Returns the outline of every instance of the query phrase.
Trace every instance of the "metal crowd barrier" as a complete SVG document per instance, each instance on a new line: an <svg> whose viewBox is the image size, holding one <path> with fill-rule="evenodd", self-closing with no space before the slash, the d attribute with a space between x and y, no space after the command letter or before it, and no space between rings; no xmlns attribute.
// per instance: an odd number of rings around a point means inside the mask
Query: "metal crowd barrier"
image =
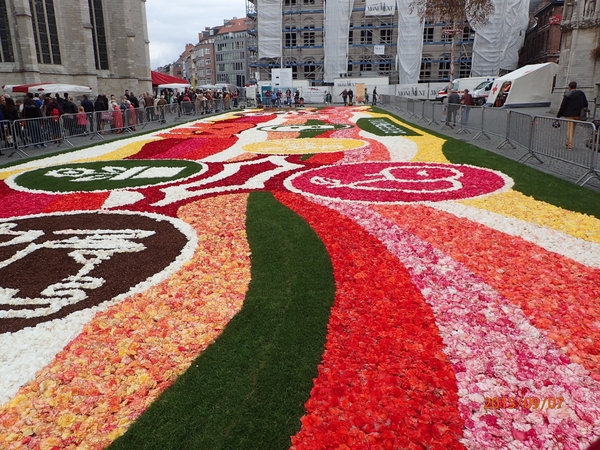
<svg viewBox="0 0 600 450"><path fill-rule="evenodd" d="M407 115L407 119L415 119L416 123L424 121L429 125L441 125L442 129L447 127L455 130L456 134L475 132L471 139L475 140L484 137L490 140L494 137L502 142L495 147L499 150L508 144L514 149L523 148L526 152L518 161L524 163L534 157L539 163L544 163L543 157L566 164L562 169L565 175L570 175L568 166L584 169L586 173L577 179L576 184L584 185L594 178L600 180L600 123L574 121L541 116L533 116L517 111L497 108L459 105L455 125L452 117L448 117L447 104L433 101L418 100L410 98L388 96L387 102L390 108ZM569 127L574 127L572 150L567 149L565 143Z"/></svg>
<svg viewBox="0 0 600 450"><path fill-rule="evenodd" d="M187 117L216 111L216 108L223 108L222 100L213 103L205 109L198 111L193 102L185 102L181 105L166 105L103 111L98 111L91 113L64 114L58 118L52 117L45 117L26 119L20 119L13 122L7 121L0 121L0 156L5 149L11 151L8 156L12 156L16 153L23 157L29 157L26 149L32 147L46 147L51 144L64 145L74 147L73 138L81 139L86 137L104 139L107 134L132 134L140 131L151 123L163 124L172 123Z"/></svg>
<svg viewBox="0 0 600 450"><path fill-rule="evenodd" d="M593 122L583 122L537 116L533 118L531 131L532 137L526 153L519 161L525 162L532 157L543 163L539 156L546 157L588 170L585 176L595 171L595 166L597 149L596 145L591 145L591 148L586 146L586 141L590 140L593 144L597 143L597 130ZM568 130L574 126L572 145L572 149L566 148L566 141Z"/></svg>
<svg viewBox="0 0 600 450"><path fill-rule="evenodd" d="M530 148L531 142L532 121L533 119L531 115L511 110L508 113L505 137L504 141L496 147L499 149L509 144L513 149L516 149L518 145L525 148Z"/></svg>
<svg viewBox="0 0 600 450"><path fill-rule="evenodd" d="M0 155L3 155L3 150L11 151L10 156L11 156L18 151L16 139L11 121L6 120L2 120L0 123ZM19 152L24 156L29 156L24 152Z"/></svg>

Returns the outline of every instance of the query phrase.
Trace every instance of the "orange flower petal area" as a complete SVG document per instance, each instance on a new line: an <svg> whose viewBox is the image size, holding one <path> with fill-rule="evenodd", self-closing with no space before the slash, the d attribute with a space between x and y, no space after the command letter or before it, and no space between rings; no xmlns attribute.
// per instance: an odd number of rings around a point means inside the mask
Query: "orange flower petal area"
<svg viewBox="0 0 600 450"><path fill-rule="evenodd" d="M0 447L5 450L25 448L46 449L101 449L125 432L128 427L191 363L221 332L232 317L241 309L250 280L249 246L247 242L245 228L247 193L207 198L187 205L178 210L178 216L197 231L199 243L192 260L168 280L120 303L99 314L86 326L81 334L59 353L53 362L40 371L34 381L21 388L14 399L0 408L0 424L6 431L0 435ZM227 211L227 219L223 219L223 211Z"/></svg>
<svg viewBox="0 0 600 450"><path fill-rule="evenodd" d="M521 308L536 327L547 331L549 337L554 340L573 361L582 365L591 372L590 376L600 382L600 355L597 348L600 337L598 322L600 315L600 270L585 266L568 258L546 250L534 244L487 227L426 206L409 205L405 206L372 206L373 209L409 232L430 243L467 267L514 304Z"/></svg>

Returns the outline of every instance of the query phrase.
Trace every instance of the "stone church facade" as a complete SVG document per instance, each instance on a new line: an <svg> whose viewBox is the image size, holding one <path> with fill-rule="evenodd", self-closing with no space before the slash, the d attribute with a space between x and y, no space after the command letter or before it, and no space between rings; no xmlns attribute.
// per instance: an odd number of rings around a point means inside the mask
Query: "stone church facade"
<svg viewBox="0 0 600 450"><path fill-rule="evenodd" d="M567 86L570 81L576 81L579 89L585 92L590 104L590 109L596 118L600 118L600 98L596 100L600 95L600 57L592 58L592 51L600 45L600 0L570 0L565 2L561 24L562 38L559 62L559 68L552 100L552 110L557 111L562 100L562 96L568 91Z"/></svg>
<svg viewBox="0 0 600 450"><path fill-rule="evenodd" d="M149 44L146 16L145 0L0 0L0 85L11 84L29 84L41 82L63 83L90 86L95 94L102 92L121 94L127 88L137 94L144 91L151 91Z"/></svg>

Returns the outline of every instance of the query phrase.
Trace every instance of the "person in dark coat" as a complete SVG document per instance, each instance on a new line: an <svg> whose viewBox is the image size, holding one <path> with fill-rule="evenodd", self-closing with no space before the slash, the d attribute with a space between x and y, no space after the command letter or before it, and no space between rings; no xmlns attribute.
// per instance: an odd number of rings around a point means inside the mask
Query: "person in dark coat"
<svg viewBox="0 0 600 450"><path fill-rule="evenodd" d="M42 135L42 131L40 125L43 115L41 109L35 104L33 99L28 97L25 101L23 109L23 119L34 119L32 120L26 120L23 125L25 133L37 149L40 142L42 147L47 147L47 145L41 141L45 140Z"/></svg>
<svg viewBox="0 0 600 450"><path fill-rule="evenodd" d="M576 126L576 121L580 119L581 112L583 108L588 108L588 102L584 93L577 89L577 83L573 81L568 84L569 91L563 98L562 102L556 117L558 118L563 117L570 120L567 124L565 145L568 150L573 150L573 138Z"/></svg>
<svg viewBox="0 0 600 450"><path fill-rule="evenodd" d="M88 131L92 132L93 130L93 115L95 108L94 103L89 99L87 95L84 94L82 97L81 105L83 109L86 114L90 130Z"/></svg>
<svg viewBox="0 0 600 450"><path fill-rule="evenodd" d="M458 111L460 107L460 96L454 88L448 96L447 103L447 115L446 122L448 125L451 119L455 126L456 124L456 118Z"/></svg>

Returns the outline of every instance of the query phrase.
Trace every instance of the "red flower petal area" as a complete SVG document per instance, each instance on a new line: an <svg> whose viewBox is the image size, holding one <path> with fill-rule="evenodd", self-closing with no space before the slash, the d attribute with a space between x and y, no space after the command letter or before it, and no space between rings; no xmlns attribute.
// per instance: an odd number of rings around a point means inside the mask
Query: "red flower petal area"
<svg viewBox="0 0 600 450"><path fill-rule="evenodd" d="M49 194L34 194L26 192L21 192L15 191L8 187L4 181L0 181L0 217L9 217L33 214L41 213L45 210L46 206L56 200L57 196Z"/></svg>
<svg viewBox="0 0 600 450"><path fill-rule="evenodd" d="M107 192L93 192L89 193L83 192L79 192L75 193L55 196L57 198L45 207L43 212L49 213L54 212L80 210L99 210L111 193Z"/></svg>
<svg viewBox="0 0 600 450"><path fill-rule="evenodd" d="M443 345L432 311L411 281L407 270L377 240L349 219L327 208L311 203L297 195L282 192L274 194L278 200L305 218L324 242L333 262L337 291L329 322L326 348L310 398L305 405L306 414L302 419L302 428L292 440L294 450L333 448L347 449L402 448L458 449L463 447L459 440L462 435L463 421L459 414L456 378L447 357L443 352Z"/></svg>
<svg viewBox="0 0 600 450"><path fill-rule="evenodd" d="M487 227L426 206L395 206L391 208L381 205L372 208L409 232L430 243L467 267L502 295L521 308L537 328L544 330L573 361L583 365L596 381L600 381L600 355L597 344L600 340L598 321L600 314L600 270L588 267L570 259L542 248L518 237L514 237Z"/></svg>
<svg viewBox="0 0 600 450"><path fill-rule="evenodd" d="M432 163L410 162L367 162L323 167L303 172L290 178L287 185L291 190L325 199L329 199L388 203L393 202L444 201L478 196L497 191L507 186L507 179L493 171L472 166Z"/></svg>
<svg viewBox="0 0 600 450"><path fill-rule="evenodd" d="M143 159L163 159L162 154L168 151L173 147L180 143L188 140L187 138L179 139L171 138L166 139L158 140L146 143L139 152L124 159L130 159L134 160Z"/></svg>

